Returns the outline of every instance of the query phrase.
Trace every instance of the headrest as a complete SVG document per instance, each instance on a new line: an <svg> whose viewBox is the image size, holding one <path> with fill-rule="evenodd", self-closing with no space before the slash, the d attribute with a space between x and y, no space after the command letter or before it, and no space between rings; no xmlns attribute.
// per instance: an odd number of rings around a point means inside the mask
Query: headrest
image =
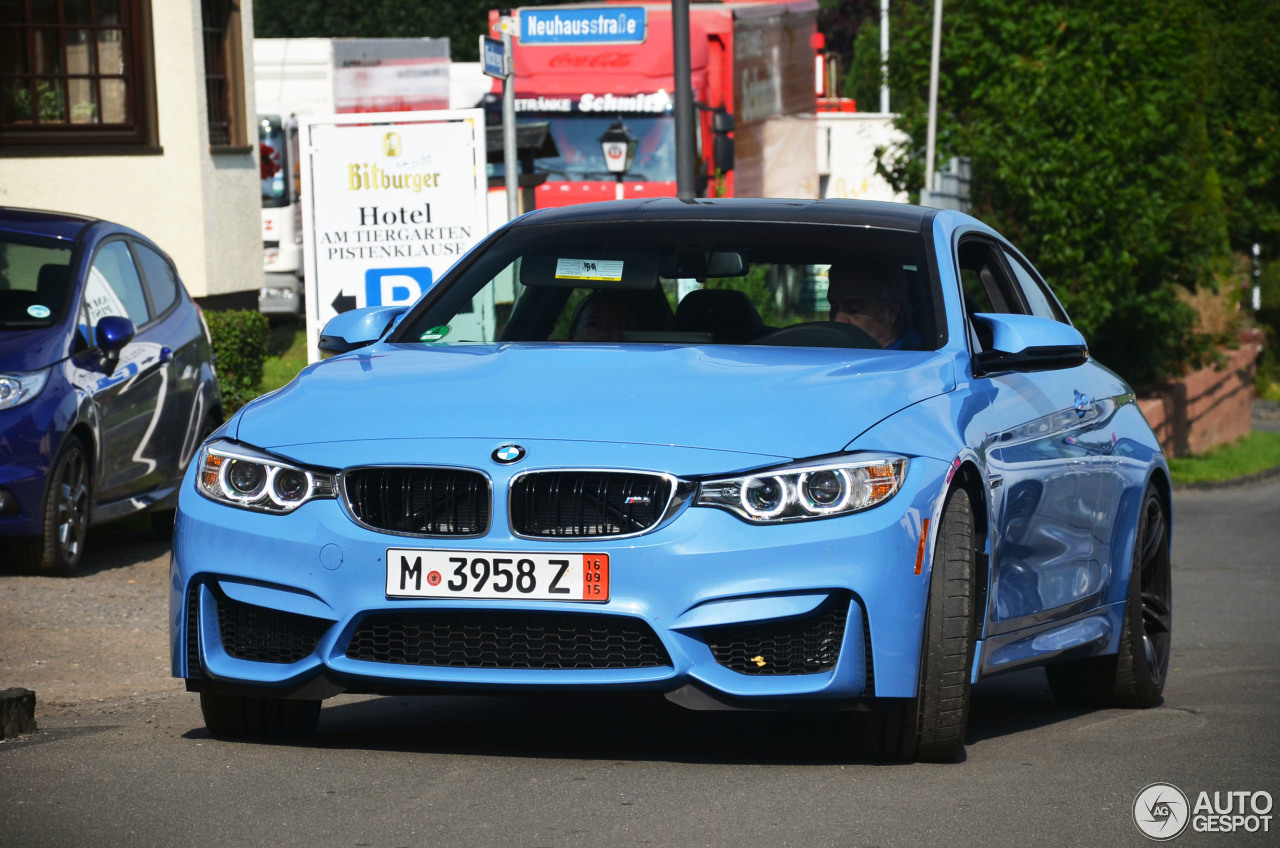
<svg viewBox="0 0 1280 848"><path fill-rule="evenodd" d="M757 338L765 329L765 325L750 298L743 292L731 289L700 289L689 293L677 306L673 328L677 331L710 331L717 344L745 344Z"/></svg>

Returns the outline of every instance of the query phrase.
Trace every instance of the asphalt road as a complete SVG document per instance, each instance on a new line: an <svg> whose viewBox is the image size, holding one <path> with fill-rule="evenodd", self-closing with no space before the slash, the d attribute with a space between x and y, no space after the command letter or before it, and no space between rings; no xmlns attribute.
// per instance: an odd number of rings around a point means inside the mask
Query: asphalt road
<svg viewBox="0 0 1280 848"><path fill-rule="evenodd" d="M1055 706L1040 672L1014 673L976 687L966 757L954 765L901 765L851 761L843 750L844 716L795 716L683 712L658 701L597 699L341 698L326 703L317 737L305 746L216 742L204 731L195 696L173 690L55 703L36 734L0 742L0 846L227 845L320 846L720 846L1147 845L1131 818L1134 798L1149 783L1172 782L1195 802L1199 792L1264 791L1280 796L1280 657L1276 609L1280 588L1280 481L1250 488L1179 493L1175 501L1175 660L1163 706L1142 712L1066 710ZM1275 845L1280 810L1272 810L1268 834L1184 832L1173 845ZM97 566L91 577L157 580L167 556L132 559L116 548L117 565ZM0 622L15 615L0 605Z"/></svg>

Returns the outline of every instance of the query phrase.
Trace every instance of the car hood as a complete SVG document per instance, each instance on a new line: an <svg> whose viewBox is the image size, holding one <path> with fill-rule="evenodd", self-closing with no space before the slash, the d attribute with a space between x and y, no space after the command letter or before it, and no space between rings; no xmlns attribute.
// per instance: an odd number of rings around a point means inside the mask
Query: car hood
<svg viewBox="0 0 1280 848"><path fill-rule="evenodd" d="M65 326L56 325L51 327L27 330L0 330L0 372L24 372L40 370L68 356Z"/></svg>
<svg viewBox="0 0 1280 848"><path fill-rule="evenodd" d="M485 438L501 441L545 440L667 445L795 458L841 451L855 436L899 409L953 388L953 367L946 354L772 347L546 344L436 346L379 345L312 365L284 388L245 407L235 424L235 437L246 443L290 453L288 447L357 440Z"/></svg>

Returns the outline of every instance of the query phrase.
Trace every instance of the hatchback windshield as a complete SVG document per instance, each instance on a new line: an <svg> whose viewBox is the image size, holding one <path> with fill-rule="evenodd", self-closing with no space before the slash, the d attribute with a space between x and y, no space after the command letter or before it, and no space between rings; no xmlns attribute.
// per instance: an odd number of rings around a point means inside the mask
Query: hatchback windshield
<svg viewBox="0 0 1280 848"><path fill-rule="evenodd" d="M516 227L490 242L470 265L442 281L442 291L428 297L393 336L393 341L437 344L509 342L607 342L683 344L756 344L921 350L937 348L934 296L926 269L923 242L918 234L858 227L768 222L642 221Z"/></svg>
<svg viewBox="0 0 1280 848"><path fill-rule="evenodd" d="M0 232L0 330L30 329L50 326L61 316L72 289L70 265L73 250L63 242Z"/></svg>

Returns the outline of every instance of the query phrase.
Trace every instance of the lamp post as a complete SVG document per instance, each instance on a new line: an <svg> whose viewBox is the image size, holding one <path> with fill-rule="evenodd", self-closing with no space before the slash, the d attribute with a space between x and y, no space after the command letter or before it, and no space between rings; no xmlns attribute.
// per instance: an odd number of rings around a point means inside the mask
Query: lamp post
<svg viewBox="0 0 1280 848"><path fill-rule="evenodd" d="M620 117L599 138L608 171L615 175L617 181L615 199L622 200L624 195L623 186L624 177L631 167L637 142Z"/></svg>

